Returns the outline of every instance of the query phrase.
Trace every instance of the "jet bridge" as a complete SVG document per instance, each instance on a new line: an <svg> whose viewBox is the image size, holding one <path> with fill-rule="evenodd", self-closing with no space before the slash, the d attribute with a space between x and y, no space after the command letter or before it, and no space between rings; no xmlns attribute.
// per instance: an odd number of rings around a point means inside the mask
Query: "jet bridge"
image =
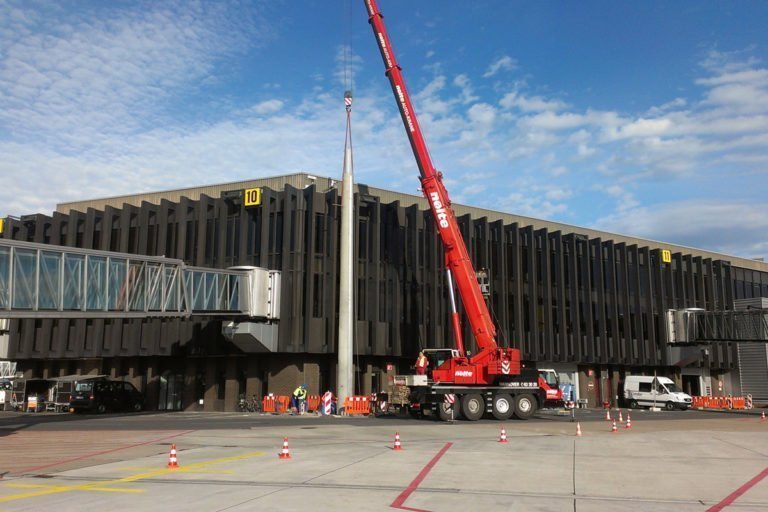
<svg viewBox="0 0 768 512"><path fill-rule="evenodd" d="M755 309L708 311L700 309L687 309L683 310L667 310L668 340L669 345L698 345L722 342L729 342L768 343L768 309Z"/></svg>
<svg viewBox="0 0 768 512"><path fill-rule="evenodd" d="M239 267L235 269L216 269L187 266L183 261L177 259L92 250L0 239L0 318L123 318L217 316L271 321L279 319L280 272L256 267Z"/></svg>

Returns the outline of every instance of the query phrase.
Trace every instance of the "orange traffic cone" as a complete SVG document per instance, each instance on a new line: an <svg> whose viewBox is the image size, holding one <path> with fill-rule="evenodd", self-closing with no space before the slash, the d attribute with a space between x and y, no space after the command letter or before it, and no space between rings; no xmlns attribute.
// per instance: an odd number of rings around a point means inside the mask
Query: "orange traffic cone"
<svg viewBox="0 0 768 512"><path fill-rule="evenodd" d="M621 410L619 410L619 417L618 419L619 423L623 423L624 420L623 419Z"/></svg>
<svg viewBox="0 0 768 512"><path fill-rule="evenodd" d="M612 424L612 429L611 431L615 433L616 431L617 433L617 427L615 419Z"/></svg>
<svg viewBox="0 0 768 512"><path fill-rule="evenodd" d="M576 431L576 435L577 437L581 437L582 436L582 432L580 427L580 423L577 422Z"/></svg>
<svg viewBox="0 0 768 512"><path fill-rule="evenodd" d="M606 411L606 415L605 420L607 421L611 421L610 411L608 408Z"/></svg>
<svg viewBox="0 0 768 512"><path fill-rule="evenodd" d="M629 414L628 412L625 428L627 429L631 429L631 419Z"/></svg>
<svg viewBox="0 0 768 512"><path fill-rule="evenodd" d="M281 453L279 454L279 458L284 460L291 459L291 456L289 450L288 442L288 438L284 437L283 447Z"/></svg>
<svg viewBox="0 0 768 512"><path fill-rule="evenodd" d="M169 461L167 465L168 468L178 468L177 456L177 452L175 444L172 444L169 457Z"/></svg>
<svg viewBox="0 0 768 512"><path fill-rule="evenodd" d="M507 438L505 429L502 425L499 441L497 442L503 443L507 443Z"/></svg>
<svg viewBox="0 0 768 512"><path fill-rule="evenodd" d="M761 416L761 421L766 421L766 418L765 411L762 411Z"/></svg>
<svg viewBox="0 0 768 512"><path fill-rule="evenodd" d="M393 450L399 450L403 449L401 447L400 437L398 432L396 432Z"/></svg>

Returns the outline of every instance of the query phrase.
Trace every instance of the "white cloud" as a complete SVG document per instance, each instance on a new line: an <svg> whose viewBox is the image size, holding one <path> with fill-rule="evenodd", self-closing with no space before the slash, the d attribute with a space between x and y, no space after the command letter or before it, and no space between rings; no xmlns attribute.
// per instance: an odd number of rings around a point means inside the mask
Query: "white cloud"
<svg viewBox="0 0 768 512"><path fill-rule="evenodd" d="M307 170L321 175L340 176L344 121L338 88L348 61L347 81L356 82L369 64L343 46L326 48L327 71L307 70L303 86L283 78L253 76L248 100L204 93L226 86L218 71L241 65L235 58L272 34L254 7L241 21L240 11L214 5L162 3L143 13L138 7L109 8L109 17L86 12L72 19L55 2L44 9L13 9L0 23L0 165L0 176L12 176L0 190L1 215L51 210L55 202L235 180ZM564 102L578 96L567 90L544 94L550 84L533 83L535 94L528 87L531 77L507 85L497 78L518 66L506 55L474 75L467 68L448 72L434 62L412 82L421 85L412 99L435 165L445 172L455 200L531 216L600 224L602 228L683 243L686 239L660 221L653 205L668 213L668 225L710 202L739 206L761 211L768 165L768 69L745 54L710 53L692 93L680 98L679 89L643 112L632 112L627 105L605 106L600 110ZM356 173L358 182L414 193L418 173L393 99L376 60L373 79L356 88L353 116ZM758 253L761 235L741 229L742 238L727 242L729 250ZM672 198L697 196L688 207L672 207ZM637 230L632 224L632 213L639 215ZM492 86L478 77L496 77Z"/></svg>
<svg viewBox="0 0 768 512"><path fill-rule="evenodd" d="M74 14L60 11L56 4L40 4L15 24L3 23L0 44L4 49L0 59L0 121L14 128L14 136L19 140L30 135L68 150L91 144L101 143L107 134L134 133L157 124L166 101L171 101L173 92L187 89L191 83L209 80L217 59L245 49L263 39L268 30L260 26L254 13L232 13L224 4L176 4L168 2L149 9L115 9L106 16L85 12ZM35 32L41 26L46 26L46 33Z"/></svg>
<svg viewBox="0 0 768 512"><path fill-rule="evenodd" d="M283 101L275 99L271 99L259 103L255 105L251 108L252 112L259 114L271 114L281 110L284 105Z"/></svg>
<svg viewBox="0 0 768 512"><path fill-rule="evenodd" d="M491 129L496 117L496 109L492 106L486 103L476 103L469 108L467 112L469 120L474 124L482 126L485 129Z"/></svg>
<svg viewBox="0 0 768 512"><path fill-rule="evenodd" d="M600 229L721 252L749 258L768 256L768 217L754 205L746 202L699 200L689 200L679 202L655 204L651 206L629 208L600 219L595 226Z"/></svg>
<svg viewBox="0 0 768 512"><path fill-rule="evenodd" d="M542 219L550 219L567 211L567 205L551 201L543 197L536 195L516 192L509 195L501 201L501 205L502 209L526 216Z"/></svg>
<svg viewBox="0 0 768 512"><path fill-rule="evenodd" d="M540 96L524 96L518 91L513 91L503 96L499 102L503 108L508 109L516 108L525 113L532 112L552 112L562 110L567 105L557 100L547 100Z"/></svg>
<svg viewBox="0 0 768 512"><path fill-rule="evenodd" d="M491 77L495 75L502 70L511 71L517 68L517 61L509 56L502 56L490 64L486 71L483 75L483 78L487 78Z"/></svg>
<svg viewBox="0 0 768 512"><path fill-rule="evenodd" d="M474 94L471 82L468 76L464 74L460 74L455 77L453 81L454 85L458 87L461 91L461 102L466 104L467 103L471 103L478 100L480 98Z"/></svg>
<svg viewBox="0 0 768 512"><path fill-rule="evenodd" d="M353 90L357 75L362 68L363 59L358 55L354 53L349 45L342 45L337 48L336 59L337 68L334 75L338 83L346 90Z"/></svg>
<svg viewBox="0 0 768 512"><path fill-rule="evenodd" d="M568 168L564 166L558 166L550 170L551 174L556 177L565 175L569 172Z"/></svg>
<svg viewBox="0 0 768 512"><path fill-rule="evenodd" d="M648 111L648 116L653 117L659 116L659 115L671 110L676 110L686 106L688 103L685 98L678 97L673 100L658 106L651 107Z"/></svg>
<svg viewBox="0 0 768 512"><path fill-rule="evenodd" d="M617 138L653 137L663 135L671 130L672 122L669 118L655 119L643 119L641 118L624 125L617 132Z"/></svg>

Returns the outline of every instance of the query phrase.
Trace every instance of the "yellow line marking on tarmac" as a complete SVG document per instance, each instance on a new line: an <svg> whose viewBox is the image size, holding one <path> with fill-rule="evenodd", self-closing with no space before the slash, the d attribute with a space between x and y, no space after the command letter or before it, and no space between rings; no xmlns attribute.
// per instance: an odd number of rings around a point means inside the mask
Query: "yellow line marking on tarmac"
<svg viewBox="0 0 768 512"><path fill-rule="evenodd" d="M218 470L204 469L200 470L183 468L187 472L190 473L197 473L220 474L233 474L236 473L232 470ZM118 469L124 470L139 471L146 471L150 468L144 467L122 467ZM172 471L177 471L182 467L171 470Z"/></svg>
<svg viewBox="0 0 768 512"><path fill-rule="evenodd" d="M135 493L144 491L140 489L117 489L108 486L115 484L128 483L148 479L158 476L176 473L203 473L207 472L204 468L212 465L238 461L265 455L265 452L253 452L245 454L201 462L175 468L165 468L146 472L117 479L90 483L67 486L54 485L50 486L35 484L25 484L9 483L8 487L29 488L39 489L31 492L5 496L0 496L0 502L5 502L42 496L65 492L80 491L119 492Z"/></svg>

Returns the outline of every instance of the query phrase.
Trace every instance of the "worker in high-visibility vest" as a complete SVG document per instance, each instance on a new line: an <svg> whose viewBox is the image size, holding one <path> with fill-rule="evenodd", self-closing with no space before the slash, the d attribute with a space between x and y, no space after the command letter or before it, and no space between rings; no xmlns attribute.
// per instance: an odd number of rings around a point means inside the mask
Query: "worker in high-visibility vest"
<svg viewBox="0 0 768 512"><path fill-rule="evenodd" d="M292 398L292 406L296 408L296 411L300 414L304 414L304 405L306 400L307 394L307 388L306 384L302 384L294 390Z"/></svg>
<svg viewBox="0 0 768 512"><path fill-rule="evenodd" d="M427 367L429 363L427 358L423 352L419 352L419 355L416 362L416 375L425 375Z"/></svg>

